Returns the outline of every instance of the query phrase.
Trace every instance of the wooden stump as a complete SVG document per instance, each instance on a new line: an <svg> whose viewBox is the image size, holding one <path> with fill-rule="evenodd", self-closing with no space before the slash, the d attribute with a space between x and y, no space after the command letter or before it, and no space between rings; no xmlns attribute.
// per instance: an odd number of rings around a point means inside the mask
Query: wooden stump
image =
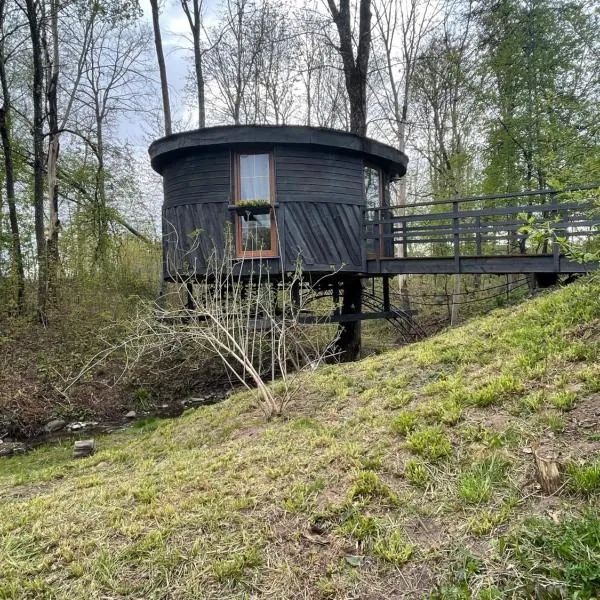
<svg viewBox="0 0 600 600"><path fill-rule="evenodd" d="M74 451L73 458L81 458L89 456L95 453L95 441L92 439L86 440L76 441L74 445Z"/></svg>
<svg viewBox="0 0 600 600"><path fill-rule="evenodd" d="M558 459L558 455L551 452L546 452L538 447L533 449L533 454L536 472L536 478L542 489L546 494L551 495L555 494L563 485L563 475L564 471L563 466Z"/></svg>

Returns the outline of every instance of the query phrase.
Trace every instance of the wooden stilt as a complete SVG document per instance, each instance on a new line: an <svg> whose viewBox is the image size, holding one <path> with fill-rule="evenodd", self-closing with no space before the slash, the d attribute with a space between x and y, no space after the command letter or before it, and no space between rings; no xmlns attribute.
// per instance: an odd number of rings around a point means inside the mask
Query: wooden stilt
<svg viewBox="0 0 600 600"><path fill-rule="evenodd" d="M389 276L384 276L382 284L383 286L383 307L386 312L390 310L390 289Z"/></svg>
<svg viewBox="0 0 600 600"><path fill-rule="evenodd" d="M345 362L351 362L360 359L361 339L361 322L358 320L345 322L340 324L338 341L337 344L340 350L340 361ZM357 314L361 313L362 307L362 282L359 277L354 276L344 280L343 289L342 315L351 314Z"/></svg>
<svg viewBox="0 0 600 600"><path fill-rule="evenodd" d="M186 297L187 295L186 308L189 310L193 310L195 305L193 291L193 285L189 280L186 284Z"/></svg>

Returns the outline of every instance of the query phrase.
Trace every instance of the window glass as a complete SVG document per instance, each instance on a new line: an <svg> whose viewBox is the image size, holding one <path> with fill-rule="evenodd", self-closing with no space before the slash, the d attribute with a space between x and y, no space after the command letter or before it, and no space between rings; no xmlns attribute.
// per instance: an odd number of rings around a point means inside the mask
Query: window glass
<svg viewBox="0 0 600 600"><path fill-rule="evenodd" d="M237 203L248 203L248 211L238 217L240 230L241 252L272 252L272 218L270 210L265 211L260 205L266 203L271 204L270 156L267 152L263 154L239 154L239 186Z"/></svg>
<svg viewBox="0 0 600 600"><path fill-rule="evenodd" d="M372 167L366 166L364 169L364 188L366 204L367 208L376 208L380 206L380 177L379 170ZM370 211L368 214L372 217L376 216L376 211Z"/></svg>
<svg viewBox="0 0 600 600"><path fill-rule="evenodd" d="M379 170L369 166L365 166L363 170L365 203L367 208L379 208L381 205L380 174ZM372 255L377 254L378 244L378 239L366 239L367 254ZM365 213L365 221L372 221L379 218L379 211L372 210ZM366 233L373 234L378 232L378 225L366 224Z"/></svg>
<svg viewBox="0 0 600 600"><path fill-rule="evenodd" d="M258 213L241 219L241 231L242 251L246 252L261 251L271 251L271 218L270 214L259 215Z"/></svg>
<svg viewBox="0 0 600 600"><path fill-rule="evenodd" d="M270 183L269 154L242 154L240 157L240 194L239 201L258 201L271 202Z"/></svg>

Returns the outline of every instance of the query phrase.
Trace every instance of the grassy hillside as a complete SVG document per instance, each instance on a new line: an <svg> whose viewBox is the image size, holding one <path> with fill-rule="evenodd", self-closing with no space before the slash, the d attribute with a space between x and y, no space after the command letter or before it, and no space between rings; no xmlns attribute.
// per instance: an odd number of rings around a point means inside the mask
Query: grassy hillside
<svg viewBox="0 0 600 600"><path fill-rule="evenodd" d="M46 448L0 462L0 598L397 598L412 597L471 598L592 597L600 587L600 521L597 513L600 484L600 363L600 287L585 281L513 309L502 310L421 343L352 364L326 368L306 378L300 395L285 417L265 424L251 394L240 394L224 404L197 409L176 420L143 422L130 431L98 439L99 452L86 460L71 460L71 444ZM544 495L535 481L532 453L538 444L545 453L556 452L565 468L564 486L553 496Z"/></svg>

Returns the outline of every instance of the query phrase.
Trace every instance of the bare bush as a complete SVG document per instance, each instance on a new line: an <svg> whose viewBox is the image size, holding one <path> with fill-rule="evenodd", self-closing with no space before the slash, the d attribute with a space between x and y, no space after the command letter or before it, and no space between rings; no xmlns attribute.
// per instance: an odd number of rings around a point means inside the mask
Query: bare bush
<svg viewBox="0 0 600 600"><path fill-rule="evenodd" d="M328 358L334 356L336 339L323 344L302 323L301 315L306 309L306 304L314 298L313 288L304 279L299 261L294 272L274 271L271 264L261 258L240 258L235 256L231 235L227 234L225 249L211 252L203 277L197 277L193 263L187 262L189 274L173 273L170 290L159 304L146 305L131 322L129 333L122 342L96 357L79 376L106 358L115 350L125 351L128 370L152 356L160 369L161 359L193 352L199 357L218 357L229 373L247 388L257 390L260 408L267 418L282 414L299 389L301 372L315 369ZM201 234L197 234L186 254L188 258L194 257Z"/></svg>

